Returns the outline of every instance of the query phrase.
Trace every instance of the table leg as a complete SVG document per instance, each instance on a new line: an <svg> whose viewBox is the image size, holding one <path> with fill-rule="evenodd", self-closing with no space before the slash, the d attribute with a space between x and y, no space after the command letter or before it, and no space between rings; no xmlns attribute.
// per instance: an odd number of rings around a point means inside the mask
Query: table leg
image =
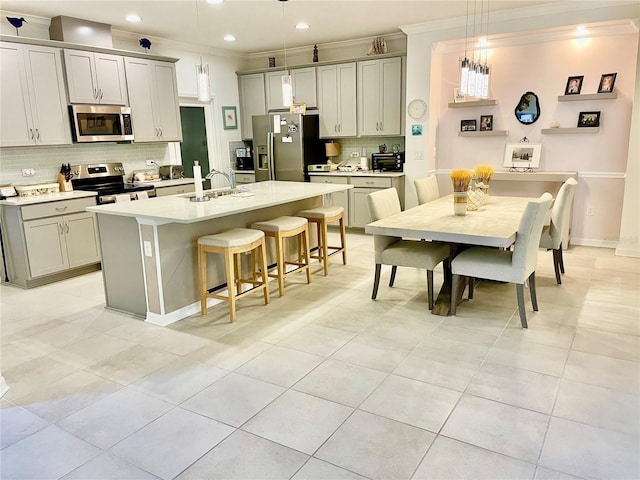
<svg viewBox="0 0 640 480"><path fill-rule="evenodd" d="M431 312L432 314L442 316L449 316L451 312L451 304L452 282L453 276L451 270L451 261L456 255L467 247L457 244L451 244L449 259L443 263L444 280L435 302L434 307ZM468 282L468 277L458 276L457 303L461 303L460 302Z"/></svg>

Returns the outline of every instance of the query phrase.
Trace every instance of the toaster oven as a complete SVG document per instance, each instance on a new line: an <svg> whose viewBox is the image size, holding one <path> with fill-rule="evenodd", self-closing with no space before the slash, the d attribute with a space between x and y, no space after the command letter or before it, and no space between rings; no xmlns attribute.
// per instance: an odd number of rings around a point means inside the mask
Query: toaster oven
<svg viewBox="0 0 640 480"><path fill-rule="evenodd" d="M371 169L375 171L388 172L402 172L405 159L404 152L397 152L395 153L372 153L371 158Z"/></svg>

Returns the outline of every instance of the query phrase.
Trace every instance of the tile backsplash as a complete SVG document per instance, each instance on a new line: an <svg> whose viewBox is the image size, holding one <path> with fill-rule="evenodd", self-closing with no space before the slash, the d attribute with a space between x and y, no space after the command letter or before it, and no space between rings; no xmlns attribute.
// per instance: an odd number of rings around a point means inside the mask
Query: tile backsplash
<svg viewBox="0 0 640 480"><path fill-rule="evenodd" d="M146 160L154 160L160 164L170 164L168 143L114 144L107 144L67 145L61 146L0 148L0 184L27 184L55 182L62 163L81 164L115 162L122 162L128 176L135 170L147 170L155 168L146 165ZM22 170L26 168L35 169L36 175L26 177L22 176Z"/></svg>
<svg viewBox="0 0 640 480"><path fill-rule="evenodd" d="M361 138L353 138L335 139L334 142L339 143L341 147L341 152L339 156L330 158L333 163L339 163L343 161L350 160L350 156L352 152L358 152L359 154L357 159L352 160L355 164L359 163L359 159L364 147L367 158L371 158L371 153L377 153L379 145L385 144L387 148L387 152L392 152L392 145L399 145L399 151L404 152L405 142L404 137L363 137Z"/></svg>

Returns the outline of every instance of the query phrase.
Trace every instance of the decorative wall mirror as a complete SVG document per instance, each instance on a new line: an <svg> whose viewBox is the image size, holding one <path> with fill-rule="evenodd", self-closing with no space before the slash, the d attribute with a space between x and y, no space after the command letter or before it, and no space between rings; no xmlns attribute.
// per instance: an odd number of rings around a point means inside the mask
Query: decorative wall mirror
<svg viewBox="0 0 640 480"><path fill-rule="evenodd" d="M527 124L532 124L540 117L540 106L538 98L536 94L530 91L528 91L522 95L517 106L516 107L514 112L517 119L520 123Z"/></svg>

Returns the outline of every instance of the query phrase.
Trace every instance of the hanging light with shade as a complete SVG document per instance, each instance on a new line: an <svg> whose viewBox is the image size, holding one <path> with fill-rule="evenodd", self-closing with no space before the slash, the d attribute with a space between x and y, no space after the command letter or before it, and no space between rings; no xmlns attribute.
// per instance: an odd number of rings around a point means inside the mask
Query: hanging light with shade
<svg viewBox="0 0 640 480"><path fill-rule="evenodd" d="M203 102L207 102L211 100L210 87L209 66L208 64L204 64L202 56L200 56L200 64L195 65L196 70L197 92L197 99ZM196 12L198 31L200 34L199 10L198 5L198 0L196 0Z"/></svg>
<svg viewBox="0 0 640 480"><path fill-rule="evenodd" d="M287 107L291 107L293 100L293 90L292 77L287 67L286 35L286 25L284 4L289 0L277 0L282 2L283 30L283 39L284 61L284 72L281 78L282 86L282 90L283 106Z"/></svg>

